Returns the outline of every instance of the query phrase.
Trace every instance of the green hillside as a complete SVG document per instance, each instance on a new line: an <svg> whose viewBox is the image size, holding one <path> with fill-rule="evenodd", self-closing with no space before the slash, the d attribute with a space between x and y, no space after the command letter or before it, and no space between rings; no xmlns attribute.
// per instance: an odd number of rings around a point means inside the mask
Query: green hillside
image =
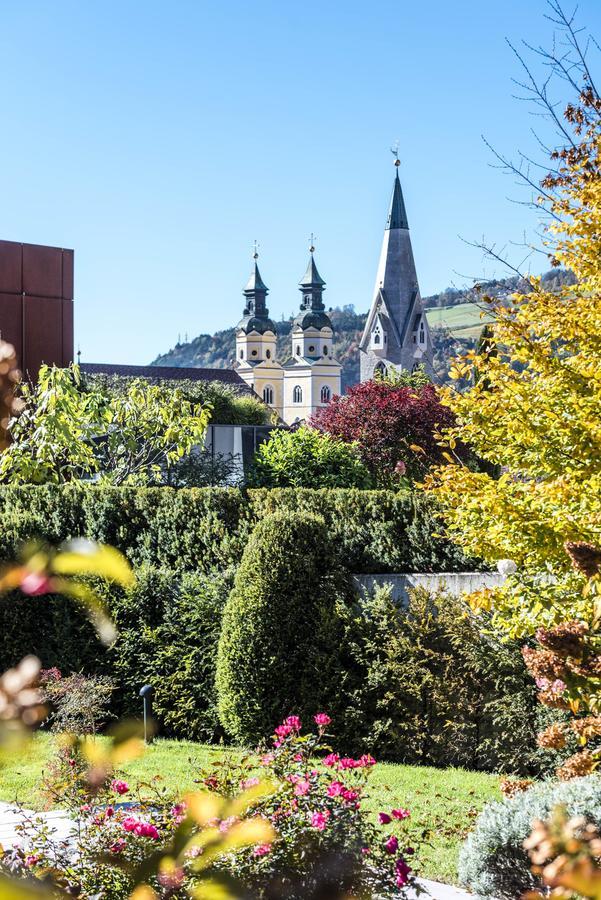
<svg viewBox="0 0 601 900"><path fill-rule="evenodd" d="M527 290L517 277L483 283L476 288L461 291L449 288L438 294L424 298L428 320L431 327L434 352L434 367L436 380L441 383L446 382L450 360L457 354L474 346L482 328L490 318L481 297L486 294L501 299L508 297L517 290ZM233 326L213 335L201 334L189 342L179 343L169 351L157 357L152 364L157 365L225 368L233 365L235 358L235 332ZM359 380L359 344L367 313L356 313L353 304L329 311L335 333L333 348L334 355L342 364L342 391ZM289 356L289 338L291 320L276 323L278 358L282 361ZM546 287L553 288L570 281L570 276L561 270L552 270L542 276Z"/></svg>

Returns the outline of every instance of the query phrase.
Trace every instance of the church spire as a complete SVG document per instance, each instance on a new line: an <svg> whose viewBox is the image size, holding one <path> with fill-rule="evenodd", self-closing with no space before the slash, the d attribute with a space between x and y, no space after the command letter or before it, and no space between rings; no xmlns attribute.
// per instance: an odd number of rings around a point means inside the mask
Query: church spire
<svg viewBox="0 0 601 900"><path fill-rule="evenodd" d="M397 156L395 163L396 170L392 196L386 227L386 230L398 229L400 228L405 229L409 228L402 190L399 175L399 171L400 161Z"/></svg>
<svg viewBox="0 0 601 900"><path fill-rule="evenodd" d="M269 311L266 305L266 298L269 291L260 274L257 263L258 255L258 246L255 240L253 259L253 269L243 292L245 299L245 305L243 313L243 318L237 326L247 332L253 330L263 334L267 329L275 332L275 327L269 318Z"/></svg>
<svg viewBox="0 0 601 900"><path fill-rule="evenodd" d="M299 288L302 294L301 309L309 309L322 312L325 308L322 295L326 283L322 278L319 273L316 266L314 256L315 249L314 242L314 235L311 233L309 252L310 250L310 256L306 271L299 283Z"/></svg>

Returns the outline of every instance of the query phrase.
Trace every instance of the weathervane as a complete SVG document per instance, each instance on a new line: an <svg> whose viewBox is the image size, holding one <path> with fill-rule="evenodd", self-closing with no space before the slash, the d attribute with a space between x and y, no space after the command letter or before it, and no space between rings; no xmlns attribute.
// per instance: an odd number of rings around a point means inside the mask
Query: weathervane
<svg viewBox="0 0 601 900"><path fill-rule="evenodd" d="M395 158L395 162L394 165L399 168L400 164L399 151L399 140L397 139L394 146L389 149Z"/></svg>
<svg viewBox="0 0 601 900"><path fill-rule="evenodd" d="M312 233L311 232L310 239L310 243L309 250L311 254L313 254L315 250L315 242L316 238L314 234Z"/></svg>
<svg viewBox="0 0 601 900"><path fill-rule="evenodd" d="M259 246L260 246L256 239L255 241L254 239L254 248L253 257L256 261L259 255L258 250Z"/></svg>

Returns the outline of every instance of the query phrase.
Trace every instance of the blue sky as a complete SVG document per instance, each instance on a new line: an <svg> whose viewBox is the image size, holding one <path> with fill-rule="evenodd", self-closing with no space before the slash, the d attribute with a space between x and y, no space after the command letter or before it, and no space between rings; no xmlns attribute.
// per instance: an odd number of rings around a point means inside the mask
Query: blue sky
<svg viewBox="0 0 601 900"><path fill-rule="evenodd" d="M482 133L501 151L532 150L529 107L512 98L518 65L504 39L544 42L551 36L544 0L390 2L386 0L306 0L302 2L167 0L25 0L1 5L0 48L3 175L0 238L75 248L76 336L85 362L145 363L183 337L227 327L240 317L254 238L260 242L261 272L270 289L269 306L275 319L296 309L311 230L317 235L317 262L327 285L328 305L351 303L360 311L369 307L393 174L390 144L400 141L401 172L422 294L465 284L469 276L494 275L494 268L460 239L485 238L502 245L535 226L534 213L506 198L522 196L511 180L492 168ZM582 0L578 18L600 36L601 3Z"/></svg>

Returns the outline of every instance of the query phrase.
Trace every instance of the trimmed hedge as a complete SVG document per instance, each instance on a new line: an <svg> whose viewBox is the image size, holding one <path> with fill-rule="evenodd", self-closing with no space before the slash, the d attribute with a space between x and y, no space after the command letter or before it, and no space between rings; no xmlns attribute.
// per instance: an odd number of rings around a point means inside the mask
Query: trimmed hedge
<svg viewBox="0 0 601 900"><path fill-rule="evenodd" d="M258 524L246 548L224 611L222 629L218 650L216 681L220 722L235 742L252 746L268 738L276 724L290 714L300 715L305 721L324 708L331 710L339 691L342 667L338 652L343 640L343 624L336 611L337 603L352 596L345 573L336 566L326 527L322 519L309 514L278 511L268 516Z"/></svg>
<svg viewBox="0 0 601 900"><path fill-rule="evenodd" d="M337 557L353 573L420 571L459 571L477 567L475 561L466 559L459 549L438 535L441 527L435 518L433 502L425 495L351 489L259 489L246 491L234 488L121 488L71 484L60 486L0 486L0 559L13 559L22 541L36 536L55 544L80 535L112 545L123 551L135 567L146 565L182 572L216 572L238 565L253 526L271 512L288 510L318 515L324 519Z"/></svg>

